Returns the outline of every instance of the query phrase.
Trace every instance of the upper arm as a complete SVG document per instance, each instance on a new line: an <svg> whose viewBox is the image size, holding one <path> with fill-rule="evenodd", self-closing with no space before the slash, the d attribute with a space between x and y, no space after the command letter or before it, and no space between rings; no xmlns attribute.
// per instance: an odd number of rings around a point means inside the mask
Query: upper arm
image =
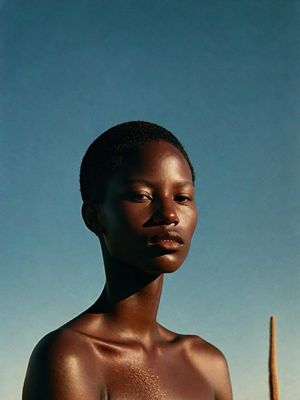
<svg viewBox="0 0 300 400"><path fill-rule="evenodd" d="M212 384L214 389L216 400L232 400L232 391L228 365L226 360L223 354L220 351L215 357L213 364Z"/></svg>
<svg viewBox="0 0 300 400"><path fill-rule="evenodd" d="M97 383L88 365L85 361L85 357L80 347L71 341L65 340L66 338L60 339L54 338L48 335L35 348L31 356L27 370L23 390L23 400L91 400L99 398L98 393Z"/></svg>
<svg viewBox="0 0 300 400"><path fill-rule="evenodd" d="M192 344L191 348L196 367L198 368L200 373L204 376L211 387L214 393L216 400L232 400L232 392L228 365L225 357L222 352L212 345L198 337L194 337L191 342Z"/></svg>

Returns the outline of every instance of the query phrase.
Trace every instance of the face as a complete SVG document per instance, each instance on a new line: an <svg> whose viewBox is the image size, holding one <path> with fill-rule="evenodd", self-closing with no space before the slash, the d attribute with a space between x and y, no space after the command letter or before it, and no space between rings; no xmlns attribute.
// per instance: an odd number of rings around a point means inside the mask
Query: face
<svg viewBox="0 0 300 400"><path fill-rule="evenodd" d="M132 150L120 169L111 179L107 188L105 201L99 208L99 218L103 227L102 242L110 257L150 274L173 272L179 267L187 256L193 234L197 221L197 216L191 170L186 160L180 151L173 145L164 141L158 140L145 143Z"/></svg>

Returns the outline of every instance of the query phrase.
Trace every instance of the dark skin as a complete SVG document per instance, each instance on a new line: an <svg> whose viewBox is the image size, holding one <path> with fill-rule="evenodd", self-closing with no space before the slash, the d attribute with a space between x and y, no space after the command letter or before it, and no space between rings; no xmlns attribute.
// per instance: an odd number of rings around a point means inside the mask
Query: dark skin
<svg viewBox="0 0 300 400"><path fill-rule="evenodd" d="M120 169L111 179L107 189L104 204L85 202L82 212L86 225L99 237L104 259L106 278L105 286L98 300L86 311L59 329L44 337L34 350L30 360L24 385L23 400L156 400L233 400L227 364L222 353L213 346L197 336L176 334L161 326L156 319L162 288L164 274L176 271L186 258L197 221L197 211L194 198L194 187L189 165L179 150L169 143L160 140L146 143L133 150Z"/></svg>

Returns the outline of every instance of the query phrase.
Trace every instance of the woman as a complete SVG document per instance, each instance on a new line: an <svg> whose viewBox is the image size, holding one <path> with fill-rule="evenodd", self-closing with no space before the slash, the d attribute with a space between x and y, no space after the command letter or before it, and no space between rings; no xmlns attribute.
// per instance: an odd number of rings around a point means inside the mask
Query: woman
<svg viewBox="0 0 300 400"><path fill-rule="evenodd" d="M194 196L194 170L182 146L172 133L154 124L138 121L134 121L116 126L107 131L92 143L82 161L80 177L81 191L83 201L82 214L86 225L100 240L106 275L106 283L98 300L86 311L62 327L43 338L33 351L29 364L24 385L23 400L95 400L151 400L155 399L182 400L232 400L230 380L226 360L220 351L199 337L174 333L160 325L156 320L163 282L164 274L176 271L180 267L187 255L197 221L197 213Z"/></svg>

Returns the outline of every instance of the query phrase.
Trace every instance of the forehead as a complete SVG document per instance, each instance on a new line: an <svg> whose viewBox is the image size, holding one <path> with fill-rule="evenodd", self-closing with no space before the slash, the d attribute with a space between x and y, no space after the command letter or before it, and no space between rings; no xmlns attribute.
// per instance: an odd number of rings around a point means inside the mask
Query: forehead
<svg viewBox="0 0 300 400"><path fill-rule="evenodd" d="M118 174L124 177L146 175L157 177L160 175L165 175L167 171L169 175L177 175L178 177L182 176L186 180L188 179L192 181L192 175L190 167L184 156L179 149L170 143L162 140L155 140L140 145L129 151L124 158L123 162Z"/></svg>

